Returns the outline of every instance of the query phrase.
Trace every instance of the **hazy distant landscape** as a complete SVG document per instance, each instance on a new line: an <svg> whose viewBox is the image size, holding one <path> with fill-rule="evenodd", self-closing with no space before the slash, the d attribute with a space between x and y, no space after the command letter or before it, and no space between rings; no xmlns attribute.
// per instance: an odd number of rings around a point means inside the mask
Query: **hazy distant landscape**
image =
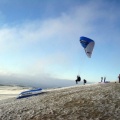
<svg viewBox="0 0 120 120"><path fill-rule="evenodd" d="M22 79L18 78L14 79L16 78L12 79L14 78L5 79L4 77L4 79L0 79L0 84L3 85L15 85L29 87L39 87L44 89L49 88L54 88L63 87L76 85L76 84L75 80L69 80L57 79L43 78L39 79L33 78L29 79L31 78ZM78 82L78 85L82 85L83 83L82 79L81 82ZM95 82L89 82L88 80L87 84L91 84Z"/></svg>

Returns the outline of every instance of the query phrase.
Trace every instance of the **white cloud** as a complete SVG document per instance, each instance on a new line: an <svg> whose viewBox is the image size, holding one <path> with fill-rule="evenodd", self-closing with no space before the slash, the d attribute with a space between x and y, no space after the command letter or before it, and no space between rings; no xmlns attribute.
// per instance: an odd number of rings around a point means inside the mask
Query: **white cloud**
<svg viewBox="0 0 120 120"><path fill-rule="evenodd" d="M84 7L79 6L81 7L76 8L76 10L71 12L72 13L63 13L60 17L52 19L50 19L42 21L36 21L30 22L24 24L18 25L11 27L7 26L0 29L0 40L2 47L6 47L7 48L5 49L9 49L8 45L6 46L7 43L11 47L17 47L21 45L23 46L28 44L31 42L36 42L41 41L45 42L49 41L53 41L54 39L51 38L56 38L55 42L58 42L58 40L64 42L70 42L74 37L79 39L79 37L80 35L90 33L90 32L92 29L92 28L89 24L90 21L93 20L93 10L95 9L90 9L93 7L88 8L87 6L82 6ZM76 36L78 37L75 37Z"/></svg>

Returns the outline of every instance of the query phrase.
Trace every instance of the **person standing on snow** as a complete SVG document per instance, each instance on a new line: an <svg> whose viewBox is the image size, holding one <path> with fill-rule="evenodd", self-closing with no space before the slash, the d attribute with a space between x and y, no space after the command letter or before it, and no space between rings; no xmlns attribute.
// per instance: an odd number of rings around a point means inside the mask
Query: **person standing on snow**
<svg viewBox="0 0 120 120"><path fill-rule="evenodd" d="M106 77L104 77L104 84L106 81Z"/></svg>
<svg viewBox="0 0 120 120"><path fill-rule="evenodd" d="M119 78L119 84L120 82L120 75L119 73L118 80Z"/></svg>
<svg viewBox="0 0 120 120"><path fill-rule="evenodd" d="M103 77L101 77L101 82L103 82Z"/></svg>
<svg viewBox="0 0 120 120"><path fill-rule="evenodd" d="M87 83L87 80L83 79L85 80L83 80L85 86L85 83Z"/></svg>

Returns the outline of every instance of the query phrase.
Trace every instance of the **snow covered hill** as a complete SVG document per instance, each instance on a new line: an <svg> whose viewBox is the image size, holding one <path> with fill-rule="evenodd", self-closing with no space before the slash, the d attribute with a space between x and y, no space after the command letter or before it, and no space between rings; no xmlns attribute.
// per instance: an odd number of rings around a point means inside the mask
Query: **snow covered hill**
<svg viewBox="0 0 120 120"><path fill-rule="evenodd" d="M0 101L0 120L119 120L120 118L120 84L118 83L105 83L107 84L103 84L83 85L79 85L71 87L62 88L51 90L47 90L45 91L41 94L37 96L30 97L22 99L11 98L3 101Z"/></svg>

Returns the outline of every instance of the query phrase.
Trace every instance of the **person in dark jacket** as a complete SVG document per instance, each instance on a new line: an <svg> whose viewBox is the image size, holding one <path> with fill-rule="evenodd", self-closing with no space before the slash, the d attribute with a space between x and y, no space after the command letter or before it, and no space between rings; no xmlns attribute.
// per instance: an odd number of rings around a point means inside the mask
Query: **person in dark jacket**
<svg viewBox="0 0 120 120"><path fill-rule="evenodd" d="M106 81L106 77L104 77L104 84Z"/></svg>
<svg viewBox="0 0 120 120"><path fill-rule="evenodd" d="M75 79L76 83L77 84L79 84L77 83L81 81L81 78L78 74L77 77L76 81Z"/></svg>
<svg viewBox="0 0 120 120"><path fill-rule="evenodd" d="M87 84L87 80L84 79L83 81L85 86L86 82Z"/></svg>
<svg viewBox="0 0 120 120"><path fill-rule="evenodd" d="M103 82L103 77L101 77L101 82Z"/></svg>
<svg viewBox="0 0 120 120"><path fill-rule="evenodd" d="M119 84L120 82L120 75L119 73L118 80L119 78Z"/></svg>

